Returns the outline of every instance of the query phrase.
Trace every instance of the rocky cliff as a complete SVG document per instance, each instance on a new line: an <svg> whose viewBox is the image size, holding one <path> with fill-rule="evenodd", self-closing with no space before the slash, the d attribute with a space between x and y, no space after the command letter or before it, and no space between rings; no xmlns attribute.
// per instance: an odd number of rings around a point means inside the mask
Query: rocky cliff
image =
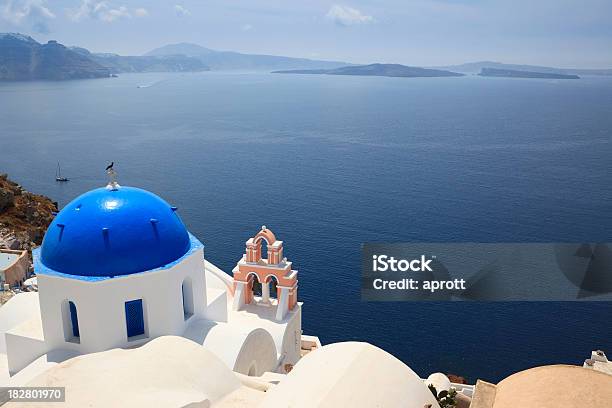
<svg viewBox="0 0 612 408"><path fill-rule="evenodd" d="M4 34L0 33L0 80L56 80L109 77L111 73L109 69L90 59L54 41L50 41L46 44L40 44L30 37L12 33Z"/></svg>
<svg viewBox="0 0 612 408"><path fill-rule="evenodd" d="M181 55L159 56L123 56L115 54L105 53L91 53L86 49L79 47L71 47L70 49L109 69L112 74L127 73L154 72L198 72L211 70L205 65L198 58Z"/></svg>
<svg viewBox="0 0 612 408"><path fill-rule="evenodd" d="M0 174L0 247L4 246L13 249L25 249L29 250L41 244L46 230L58 209L57 204L46 197L28 192L18 184L8 179L7 174Z"/></svg>
<svg viewBox="0 0 612 408"><path fill-rule="evenodd" d="M132 72L196 72L210 70L197 58L182 55L166 56L122 56L114 54L107 54L91 53L86 49L78 47L67 47L55 41L51 41L42 45L29 36L16 33L0 33L0 81L55 80L98 78L107 78L117 73Z"/></svg>

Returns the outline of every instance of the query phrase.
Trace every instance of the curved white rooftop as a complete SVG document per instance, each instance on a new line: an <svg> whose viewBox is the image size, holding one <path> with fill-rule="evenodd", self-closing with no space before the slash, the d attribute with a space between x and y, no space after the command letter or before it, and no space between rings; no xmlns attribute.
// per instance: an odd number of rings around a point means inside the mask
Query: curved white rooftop
<svg viewBox="0 0 612 408"><path fill-rule="evenodd" d="M202 407L207 407L221 400L241 388L241 383L234 373L217 357L211 352L191 341L177 336L164 336L153 340L142 347L131 349L114 349L103 352L79 356L65 361L54 366L29 382L27 386L66 386L66 403L61 407L111 407L120 406L143 407L180 407L195 403ZM32 403L33 408L41 403ZM29 404L18 405L25 407Z"/></svg>
<svg viewBox="0 0 612 408"><path fill-rule="evenodd" d="M439 407L432 394L416 373L395 357L379 348L367 343L355 342L344 342L327 345L306 355L279 384L268 391L260 407L269 408L285 407L300 408L309 408L313 407L326 408L348 407L357 408L384 407L389 408L422 408L429 404L434 408Z"/></svg>

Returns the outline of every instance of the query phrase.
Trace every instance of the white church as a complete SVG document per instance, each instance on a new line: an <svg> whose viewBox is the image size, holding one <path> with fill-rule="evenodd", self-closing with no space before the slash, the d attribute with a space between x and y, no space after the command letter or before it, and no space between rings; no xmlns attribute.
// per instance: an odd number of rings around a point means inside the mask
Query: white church
<svg viewBox="0 0 612 408"><path fill-rule="evenodd" d="M174 207L152 193L134 187L123 187L113 181L109 185L83 194L61 209L49 227L41 247L33 251L34 267L38 281L40 313L25 328L6 333L6 349L10 374L17 373L38 357L52 350L62 349L81 354L98 352L115 348L133 348L162 335L183 336L204 346L219 356L233 371L258 376L267 371L281 371L293 366L300 359L301 339L301 306L297 301L297 272L282 254L282 243L264 226L255 237L248 240L246 252L234 271L234 279L205 261L204 245L185 228ZM261 255L262 241L267 241L268 259ZM261 281L262 297L254 297L254 288ZM274 285L278 293L270 295L270 287Z"/></svg>
<svg viewBox="0 0 612 408"><path fill-rule="evenodd" d="M47 231L41 247L33 251L34 270L37 276L38 292L18 293L0 308L0 386L57 386L66 387L66 403L52 406L89 407L289 407L439 407L425 383L408 366L384 351L366 343L349 342L322 346L317 337L301 334L301 304L298 300L298 273L284 254L283 243L264 225L246 244L246 250L230 275L205 260L205 246L186 229L175 208L150 191L119 185L112 174L109 184L76 197L57 214Z"/></svg>

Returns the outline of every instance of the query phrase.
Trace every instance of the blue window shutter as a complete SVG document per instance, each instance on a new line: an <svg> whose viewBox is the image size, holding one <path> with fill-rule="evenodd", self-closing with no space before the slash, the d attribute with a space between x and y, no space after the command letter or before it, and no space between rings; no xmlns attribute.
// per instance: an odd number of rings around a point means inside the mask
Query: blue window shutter
<svg viewBox="0 0 612 408"><path fill-rule="evenodd" d="M77 310L75 304L71 301L69 301L69 308L71 321L72 329L72 333L74 337L80 337L79 330L78 321Z"/></svg>
<svg viewBox="0 0 612 408"><path fill-rule="evenodd" d="M126 302L125 303L126 325L128 338L145 334L143 307L142 299L139 299Z"/></svg>

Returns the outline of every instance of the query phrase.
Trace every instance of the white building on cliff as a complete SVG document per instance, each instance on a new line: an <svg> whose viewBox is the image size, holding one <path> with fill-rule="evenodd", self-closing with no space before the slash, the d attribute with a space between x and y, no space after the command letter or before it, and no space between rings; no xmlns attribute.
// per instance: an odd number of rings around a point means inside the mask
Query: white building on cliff
<svg viewBox="0 0 612 408"><path fill-rule="evenodd" d="M232 277L205 260L205 246L185 228L175 208L154 194L134 187L122 187L112 180L107 187L92 190L74 199L59 212L47 230L42 246L32 252L39 291L18 294L0 308L0 386L66 386L66 402L52 406L89 407L196 407L307 407L374 406L419 408L439 406L425 385L411 369L384 351L365 343L340 343L323 347L316 337L301 335L301 304L298 300L298 273L284 254L283 243L265 226L246 242L246 250L234 269ZM268 253L261 253L264 241Z"/></svg>
<svg viewBox="0 0 612 408"><path fill-rule="evenodd" d="M182 336L202 344L219 356L232 370L251 375L280 371L295 364L300 358L301 334L301 305L296 301L297 271L291 270L291 263L273 251L283 246L268 229L264 229L247 243L247 256L239 264L240 274L235 285L230 277L205 261L203 244L188 232L179 217L176 209L157 196L141 189L111 183L106 187L90 191L78 197L63 208L49 227L41 247L33 252L35 271L38 277L38 293L39 312L6 333L6 353L10 375L15 374L42 355L54 350L64 350L78 355L118 348L132 348L164 335ZM268 278L264 300L253 295L253 285L259 273L261 281ZM269 296L269 280L276 280L293 285L290 289L278 284L278 299ZM268 261L261 256L261 240L268 240L272 258ZM259 250L257 258L248 257L252 250ZM234 301L235 286L239 294ZM264 269L270 275L262 276Z"/></svg>

